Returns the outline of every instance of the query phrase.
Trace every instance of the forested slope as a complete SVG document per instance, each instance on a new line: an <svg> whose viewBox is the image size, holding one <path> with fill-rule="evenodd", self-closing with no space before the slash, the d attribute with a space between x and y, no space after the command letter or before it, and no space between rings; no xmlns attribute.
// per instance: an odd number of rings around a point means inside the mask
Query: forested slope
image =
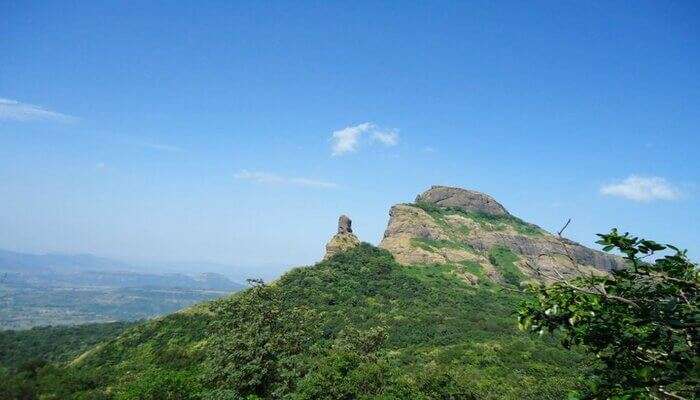
<svg viewBox="0 0 700 400"><path fill-rule="evenodd" d="M518 333L513 312L523 296L488 281L475 286L465 277L466 267L456 265L400 266L389 252L364 244L313 266L291 270L278 281L135 326L118 337L93 348L67 365L48 366L15 378L6 392L28 390L47 398L136 399L203 399L276 398L311 399L369 398L560 399L570 390L579 386L587 364L581 355L557 347L551 340Z"/></svg>

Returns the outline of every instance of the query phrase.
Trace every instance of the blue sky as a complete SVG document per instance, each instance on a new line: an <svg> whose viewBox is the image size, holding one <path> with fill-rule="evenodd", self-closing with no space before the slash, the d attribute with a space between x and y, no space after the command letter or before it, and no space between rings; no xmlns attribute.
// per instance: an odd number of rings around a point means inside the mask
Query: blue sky
<svg viewBox="0 0 700 400"><path fill-rule="evenodd" d="M135 260L184 261L200 260L243 265L300 265L318 260L341 212L350 214L360 239L378 244L392 204L409 201L432 184L454 185L490 193L519 217L555 231L570 217L569 237L590 245L596 233L616 227L689 248L695 259L700 251L698 184L700 180L700 7L697 2L242 2L7 2L0 4L0 248L32 252L83 252Z"/></svg>

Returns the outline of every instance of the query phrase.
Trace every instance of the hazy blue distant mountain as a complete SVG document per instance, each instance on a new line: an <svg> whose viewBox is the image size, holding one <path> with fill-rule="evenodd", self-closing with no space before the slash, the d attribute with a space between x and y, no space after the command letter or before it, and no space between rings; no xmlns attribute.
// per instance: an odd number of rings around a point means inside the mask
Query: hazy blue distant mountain
<svg viewBox="0 0 700 400"><path fill-rule="evenodd" d="M239 290L243 285L230 279L219 271L210 271L201 268L182 269L182 273L145 272L153 269L137 266L121 261L84 254L75 255L57 254L49 254L37 255L0 250L0 277L4 276L6 282L21 282L34 285L61 286L138 287L156 287L225 290Z"/></svg>
<svg viewBox="0 0 700 400"><path fill-rule="evenodd" d="M237 266L225 264L209 262L196 262L171 262L151 263L146 265L150 270L155 271L182 273L189 273L192 271L205 271L222 274L237 282L245 282L248 278L262 279L266 281L274 280L292 267L272 264Z"/></svg>
<svg viewBox="0 0 700 400"><path fill-rule="evenodd" d="M21 271L25 272L30 269L40 270L49 269L60 269L65 271L72 270L88 270L86 269L105 271L115 271L119 270L124 271L132 270L134 268L125 262L94 256L87 254L70 255L64 254L43 254L39 255L14 252L0 249L0 270L11 271Z"/></svg>
<svg viewBox="0 0 700 400"><path fill-rule="evenodd" d="M270 264L251 266L238 266L209 262L151 262L147 263L129 262L86 254L32 254L9 251L0 249L0 272L17 272L27 275L41 272L43 277L50 273L62 275L78 272L93 275L89 279L96 279L95 284L101 284L101 279L119 286L132 286L132 278L144 279L151 285L201 287L189 278L199 282L207 282L215 287L221 287L222 282L214 282L214 279L231 280L235 284L244 284L249 277L269 281L277 278L289 268ZM80 277L60 277L58 283L65 279L88 279L87 275ZM197 276L210 273L217 274L206 279ZM51 275L52 282L57 277Z"/></svg>
<svg viewBox="0 0 700 400"><path fill-rule="evenodd" d="M214 298L242 289L244 285L216 272L177 273L147 272L153 269L136 266L128 263L89 255L72 255L54 254L36 255L0 250L0 304L0 329L16 329L44 325L65 325L95 322L142 319L176 311L197 302ZM203 271L191 269L183 271Z"/></svg>

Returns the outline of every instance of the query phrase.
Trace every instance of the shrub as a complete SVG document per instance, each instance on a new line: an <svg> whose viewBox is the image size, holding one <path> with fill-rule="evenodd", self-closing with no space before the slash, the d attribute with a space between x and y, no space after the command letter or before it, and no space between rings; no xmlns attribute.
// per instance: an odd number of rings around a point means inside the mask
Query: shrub
<svg viewBox="0 0 700 400"><path fill-rule="evenodd" d="M186 371L158 370L150 370L134 381L122 388L117 390L116 400L196 400L200 398L199 393L201 389L196 378Z"/></svg>

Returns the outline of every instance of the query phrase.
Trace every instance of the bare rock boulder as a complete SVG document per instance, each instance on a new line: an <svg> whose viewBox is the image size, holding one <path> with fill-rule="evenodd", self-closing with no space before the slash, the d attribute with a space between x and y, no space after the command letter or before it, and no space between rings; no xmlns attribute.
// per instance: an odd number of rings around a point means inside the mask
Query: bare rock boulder
<svg viewBox="0 0 700 400"><path fill-rule="evenodd" d="M429 189L416 197L416 203L429 203L441 207L452 207L460 209L467 212L479 212L499 216L505 216L509 215L508 211L492 197L486 194L480 192L453 187L441 186L433 186Z"/></svg>

